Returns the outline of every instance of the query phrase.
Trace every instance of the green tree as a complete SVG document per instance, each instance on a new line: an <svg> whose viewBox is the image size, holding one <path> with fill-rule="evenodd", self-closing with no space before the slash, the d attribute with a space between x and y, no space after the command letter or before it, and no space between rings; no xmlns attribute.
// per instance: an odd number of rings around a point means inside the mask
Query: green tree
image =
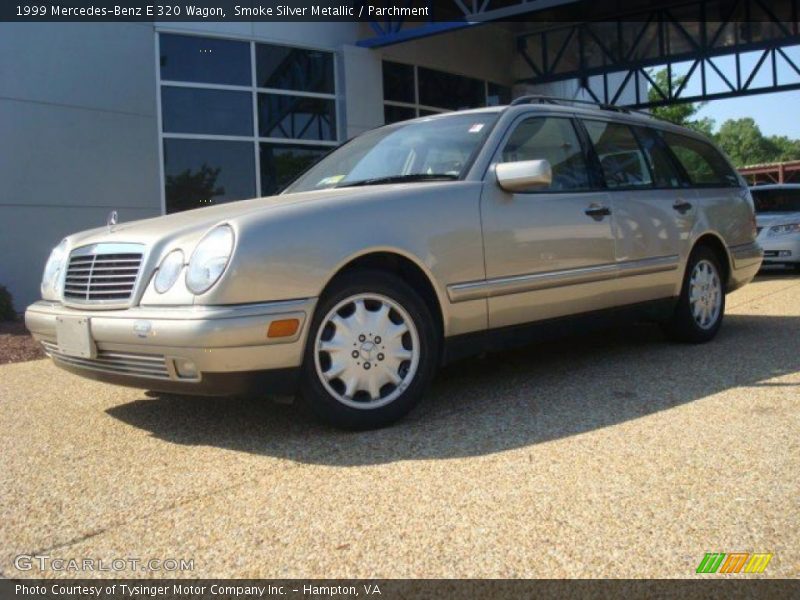
<svg viewBox="0 0 800 600"><path fill-rule="evenodd" d="M700 132L711 137L714 126L714 120L707 117L701 118L695 118L698 113L705 103L682 103L651 108L651 114L657 117ZM650 71L649 74L657 86L651 86L648 92L648 101L655 102L663 99L659 89L665 93L668 91L673 92L684 82L685 76L677 77L672 80L670 90L667 68L656 71Z"/></svg>
<svg viewBox="0 0 800 600"><path fill-rule="evenodd" d="M774 145L777 152L777 160L781 162L795 160L800 160L800 140L795 139L791 139L785 136L769 136L768 138Z"/></svg>
<svg viewBox="0 0 800 600"><path fill-rule="evenodd" d="M753 118L747 117L738 119L729 119L722 124L715 136L717 142L737 167L756 164L773 162L778 159L780 151L775 143L764 136Z"/></svg>

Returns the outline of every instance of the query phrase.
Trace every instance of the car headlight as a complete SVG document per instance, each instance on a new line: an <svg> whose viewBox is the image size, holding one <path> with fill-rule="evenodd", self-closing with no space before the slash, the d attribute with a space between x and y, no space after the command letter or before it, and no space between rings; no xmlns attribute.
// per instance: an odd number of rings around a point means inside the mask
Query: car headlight
<svg viewBox="0 0 800 600"><path fill-rule="evenodd" d="M41 284L41 294L43 299L50 300L59 300L59 284L65 261L67 254L67 243L65 239L51 251L50 255L46 263Z"/></svg>
<svg viewBox="0 0 800 600"><path fill-rule="evenodd" d="M196 295L202 294L213 286L222 275L229 261L234 246L234 234L232 228L228 225L220 225L213 229L203 237L194 250L190 259L186 279L186 285L191 292Z"/></svg>
<svg viewBox="0 0 800 600"><path fill-rule="evenodd" d="M184 266L184 253L180 250L172 250L162 261L158 269L154 282L155 291L161 294L167 292L176 282Z"/></svg>
<svg viewBox="0 0 800 600"><path fill-rule="evenodd" d="M771 226L769 232L771 236L777 236L789 234L795 234L800 233L800 223L794 223L790 224L786 224Z"/></svg>

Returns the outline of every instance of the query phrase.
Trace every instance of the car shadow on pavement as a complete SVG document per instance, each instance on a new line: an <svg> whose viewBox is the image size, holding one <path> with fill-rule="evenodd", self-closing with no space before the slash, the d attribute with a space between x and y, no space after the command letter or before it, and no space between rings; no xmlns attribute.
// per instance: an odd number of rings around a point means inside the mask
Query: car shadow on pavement
<svg viewBox="0 0 800 600"><path fill-rule="evenodd" d="M229 399L176 396L147 397L107 409L108 415L170 443L209 446L315 464L343 466L378 464L402 460L439 459L485 455L566 437L636 419L736 387L796 384L768 381L800 370L800 317L753 315L727 315L716 341L698 346L669 343L655 325L634 325L620 329L572 337L458 362L442 370L422 404L404 420L386 429L358 433L337 431L311 421L295 405L282 405L256 398Z"/></svg>

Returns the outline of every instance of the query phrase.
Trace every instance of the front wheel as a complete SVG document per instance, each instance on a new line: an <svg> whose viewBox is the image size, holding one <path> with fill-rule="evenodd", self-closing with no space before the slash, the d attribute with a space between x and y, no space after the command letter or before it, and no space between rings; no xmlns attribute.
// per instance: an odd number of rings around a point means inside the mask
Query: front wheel
<svg viewBox="0 0 800 600"><path fill-rule="evenodd" d="M389 273L363 270L344 275L321 300L312 323L304 359L301 395L306 404L317 417L335 426L352 429L369 429L389 425L405 415L417 404L434 374L439 352L439 337L425 302L403 281Z"/></svg>
<svg viewBox="0 0 800 600"><path fill-rule="evenodd" d="M706 247L700 247L693 252L689 259L684 277L680 298L671 319L664 323L664 330L672 338L678 341L693 343L704 343L714 338L722 323L725 307L725 291L718 259L715 253Z"/></svg>

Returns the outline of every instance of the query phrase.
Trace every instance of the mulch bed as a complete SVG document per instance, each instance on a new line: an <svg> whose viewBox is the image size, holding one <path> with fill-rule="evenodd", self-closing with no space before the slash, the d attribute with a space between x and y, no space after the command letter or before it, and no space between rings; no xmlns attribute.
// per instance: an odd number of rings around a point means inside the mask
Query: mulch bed
<svg viewBox="0 0 800 600"><path fill-rule="evenodd" d="M18 322L0 322L0 364L3 364L26 361L43 358L45 355L40 344L36 342L25 327L24 323L20 321Z"/></svg>

